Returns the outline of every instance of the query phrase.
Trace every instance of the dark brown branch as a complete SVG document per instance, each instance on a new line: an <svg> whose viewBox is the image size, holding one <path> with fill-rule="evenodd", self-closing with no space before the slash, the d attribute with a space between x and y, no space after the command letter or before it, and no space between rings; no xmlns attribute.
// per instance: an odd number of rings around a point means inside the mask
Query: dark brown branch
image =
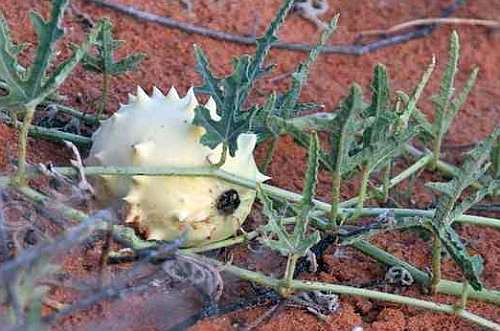
<svg viewBox="0 0 500 331"><path fill-rule="evenodd" d="M85 0L85 1L114 10L138 19L159 24L171 28L180 30L184 32L196 34L218 40L240 44L249 45L253 45L257 42L255 37L248 37L204 27L189 23L178 21L174 19L139 10L131 6L116 3L106 0ZM384 48L410 41L411 40L427 36L435 30L437 24L433 24L418 27L414 30L389 37L383 38L364 45L327 45L323 47L322 52L350 55L363 55ZM312 50L315 46L310 44L278 42L273 45L273 48L295 51L308 52ZM456 0L441 12L441 17L446 17L450 15L465 2L462 0Z"/></svg>

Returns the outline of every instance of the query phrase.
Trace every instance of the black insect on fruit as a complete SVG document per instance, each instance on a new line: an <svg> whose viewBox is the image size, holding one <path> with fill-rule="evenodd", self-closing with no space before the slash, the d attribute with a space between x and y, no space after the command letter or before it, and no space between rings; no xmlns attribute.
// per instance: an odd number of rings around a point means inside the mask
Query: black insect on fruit
<svg viewBox="0 0 500 331"><path fill-rule="evenodd" d="M219 196L216 203L216 207L219 212L224 215L229 215L235 212L235 211L239 206L241 201L240 200L239 195L237 191L233 189L224 192Z"/></svg>

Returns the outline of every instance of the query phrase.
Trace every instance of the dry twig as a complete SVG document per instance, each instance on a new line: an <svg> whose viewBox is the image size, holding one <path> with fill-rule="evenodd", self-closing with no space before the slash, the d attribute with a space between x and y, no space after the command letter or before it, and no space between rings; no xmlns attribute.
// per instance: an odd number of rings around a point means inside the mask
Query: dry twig
<svg viewBox="0 0 500 331"><path fill-rule="evenodd" d="M500 29L500 21L493 20L475 19L470 18L442 17L435 18L429 18L413 20L399 24L393 26L387 29L378 29L363 31L358 35L363 36L384 35L391 34L412 28L420 26L431 25L460 25L481 26L486 28L495 29Z"/></svg>
<svg viewBox="0 0 500 331"><path fill-rule="evenodd" d="M120 4L106 0L85 0L88 2L117 11L138 19L159 24L171 28L180 30L184 32L196 34L218 40L240 44L249 45L256 45L256 38L252 37L247 37L235 34L203 27L193 24L178 21L168 17L158 15L148 12L139 10L131 6ZM432 24L418 27L414 30L378 40L367 44L361 45L354 44L348 45L325 45L322 49L321 53L332 53L350 55L362 55L384 48L410 41L411 40L424 37L432 33L437 24ZM309 52L316 46L309 44L277 42L273 46L273 48L284 49L292 51ZM453 3L442 11L442 17L447 17L460 7L462 0L455 0Z"/></svg>

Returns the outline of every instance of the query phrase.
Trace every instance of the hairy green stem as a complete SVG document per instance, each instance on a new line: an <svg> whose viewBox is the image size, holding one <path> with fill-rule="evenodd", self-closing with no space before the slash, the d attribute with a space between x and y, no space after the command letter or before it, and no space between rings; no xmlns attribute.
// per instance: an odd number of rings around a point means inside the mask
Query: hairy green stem
<svg viewBox="0 0 500 331"><path fill-rule="evenodd" d="M419 299L376 291L352 287L327 283L303 281L293 280L291 286L293 289L300 291L311 291L315 290L324 291L330 291L339 294L354 296L358 296L377 300L390 302L412 306L449 314L455 314L460 317L488 329L495 330L500 330L500 325L475 314L469 312L465 310L461 310L451 305L447 305ZM226 271L230 272L233 270L228 270Z"/></svg>
<svg viewBox="0 0 500 331"><path fill-rule="evenodd" d="M285 271L283 278L282 285L279 289L280 294L284 296L284 297L288 297L291 293L291 284L293 280L295 272L297 262L299 258L300 257L296 254L292 254L288 256L287 263Z"/></svg>
<svg viewBox="0 0 500 331"><path fill-rule="evenodd" d="M395 257L389 253L364 240L355 240L350 245L360 251L369 256L373 258L379 262L389 266L398 266L403 268L409 272L412 276L415 281L427 287L430 282L430 278L428 274L415 267L414 266Z"/></svg>
<svg viewBox="0 0 500 331"><path fill-rule="evenodd" d="M383 192L383 203L387 203L389 199L390 193L390 184L392 167L392 163L390 161L387 166L384 168L383 175L383 182L382 186Z"/></svg>
<svg viewBox="0 0 500 331"><path fill-rule="evenodd" d="M442 276L441 267L441 263L442 245L441 241L437 235L434 235L432 251L432 277L430 286L431 292L433 294L437 293L437 288Z"/></svg>
<svg viewBox="0 0 500 331"><path fill-rule="evenodd" d="M361 174L362 176L361 180L360 187L357 204L355 215L358 215L362 209L365 201L367 197L367 192L368 184L370 173L369 164L367 163L363 165L363 166Z"/></svg>
<svg viewBox="0 0 500 331"><path fill-rule="evenodd" d="M376 291L347 286L317 282L291 280L289 288L298 291L311 291L316 290L325 291L329 291L340 294L352 295L414 306L439 312L455 314L465 319L475 323L483 327L496 330L500 328L498 324L471 313L465 310L449 305L445 305L419 299ZM279 291L282 287L282 281L268 276L231 265L227 265L219 261L202 256L194 255L188 252L179 251L178 254L188 255L204 261L222 269L240 278L273 288ZM145 242L137 237L132 229L114 225L114 235L122 242L135 249L140 249L146 247L150 247L157 243ZM50 204L50 199L42 194L26 186L19 188L20 192L43 206ZM81 221L88 217L85 213L75 210L62 204L57 204L58 209L67 217ZM101 229L106 229L107 225L105 221L102 221Z"/></svg>
<svg viewBox="0 0 500 331"><path fill-rule="evenodd" d="M348 286L319 282L292 280L290 283L290 288L297 291L312 291L316 290L333 292L339 294L363 297L378 300L413 306L443 313L454 314L488 329L496 330L500 330L500 325L465 310L458 309L451 305L447 305L419 299L398 295ZM219 261L202 256L190 254L190 256L200 259L217 267L221 267L224 271L246 280L279 290L282 285L280 281L271 277L255 272L231 265L226 265Z"/></svg>
<svg viewBox="0 0 500 331"><path fill-rule="evenodd" d="M339 217L339 209L341 201L341 175L338 171L334 171L331 176L332 180L331 197L330 222L333 225L338 225L337 220Z"/></svg>
<svg viewBox="0 0 500 331"><path fill-rule="evenodd" d="M92 142L91 138L79 135L61 131L54 129L46 128L38 126L31 126L29 129L29 135L36 138L41 138L45 139L49 141L59 142L64 141L69 141L80 147L85 148L90 148Z"/></svg>
<svg viewBox="0 0 500 331"><path fill-rule="evenodd" d="M55 129L42 127L34 125L30 125L28 129L28 135L34 137L56 142L69 141L80 147L86 148L90 148L92 142L91 138L79 135L61 131ZM16 128L23 128L23 123L18 121L14 119L10 119L8 124Z"/></svg>
<svg viewBox="0 0 500 331"><path fill-rule="evenodd" d="M109 83L109 79L108 75L107 70L104 70L103 74L102 91L101 100L98 111L97 112L97 117L99 117L103 114L104 114L107 107L108 93Z"/></svg>
<svg viewBox="0 0 500 331"><path fill-rule="evenodd" d="M26 160L27 156L27 144L29 129L31 125L34 115L36 106L34 105L32 106L26 106L26 111L24 115L23 122L19 135L18 148L18 166L14 180L15 185L24 185L26 182L26 172L27 164Z"/></svg>
<svg viewBox="0 0 500 331"><path fill-rule="evenodd" d="M459 306L460 309L466 309L467 302L468 300L469 292L470 286L469 288L469 283L465 280L463 283L462 295L461 296Z"/></svg>
<svg viewBox="0 0 500 331"><path fill-rule="evenodd" d="M67 114L71 116L71 117L75 117L88 124L95 125L99 125L100 121L103 120L107 119L107 117L103 115L99 116L99 117L95 115L82 112L78 110L68 106L62 105L58 103L48 102L42 103L44 106L49 107L53 107L57 109L59 111Z"/></svg>
<svg viewBox="0 0 500 331"><path fill-rule="evenodd" d="M401 260L382 249L364 240L358 240L351 243L350 245L366 255L371 257L380 263L390 266L398 266L407 270L412 276L414 280L426 288L428 288L431 282L431 276L427 273L406 262ZM471 298L500 305L500 291L490 290L484 289L480 291L473 290L469 285L468 295ZM462 283L441 279L437 287L437 292L439 293L457 296L462 296L463 290L463 283Z"/></svg>
<svg viewBox="0 0 500 331"><path fill-rule="evenodd" d="M390 179L388 187L389 189L394 187L411 176L416 173L421 169L425 167L432 159L432 155L428 154L418 159L415 163L391 179ZM356 205L358 202L359 197L355 197L340 203L341 207L348 207ZM383 193L383 187L380 187L373 189L377 192ZM370 194L367 196L372 196Z"/></svg>
<svg viewBox="0 0 500 331"><path fill-rule="evenodd" d="M438 163L440 160L440 156L442 143L444 131L443 133L441 129L434 141L433 150L432 155L433 153L433 159L431 165L433 170L434 169L438 169Z"/></svg>
<svg viewBox="0 0 500 331"><path fill-rule="evenodd" d="M231 183L255 190L257 187L257 183L247 179L239 177L215 167L198 167L194 168L172 167L85 167L83 170L87 176L99 175L122 176L133 176L137 175L150 176L204 176L215 177ZM393 213L397 217L405 217L414 216L426 218L432 218L434 214L434 209L425 210L400 208L365 208L360 211L362 217L377 216L389 212ZM458 223L463 223L500 228L500 219L464 214L453 220ZM301 194L293 192L270 185L264 184L260 184L261 188L269 195L278 198L287 200L291 202L299 202L303 199ZM72 167L55 167L54 170L63 175L72 176L78 175L78 171ZM315 199L313 201L316 209L329 213L331 209L331 204ZM11 184L11 178L6 176L0 176L0 187ZM347 215L354 213L356 209L350 208L340 208L339 213ZM33 169L25 175L32 176L36 176L41 174L35 169Z"/></svg>
<svg viewBox="0 0 500 331"><path fill-rule="evenodd" d="M219 241L198 247L187 248L183 251L195 253L205 252L213 250L231 246L253 240L258 236L258 231L253 231L246 234L227 239Z"/></svg>
<svg viewBox="0 0 500 331"><path fill-rule="evenodd" d="M459 176L459 169L456 167L441 160L435 160L434 154L431 152L426 151L426 152L420 150L409 144L405 144L405 151L410 155L415 158L421 158L426 155L430 155L432 157L432 161L427 165L433 166L435 170L439 171L443 176L454 177ZM478 182L472 183L472 187L477 189L482 187Z"/></svg>

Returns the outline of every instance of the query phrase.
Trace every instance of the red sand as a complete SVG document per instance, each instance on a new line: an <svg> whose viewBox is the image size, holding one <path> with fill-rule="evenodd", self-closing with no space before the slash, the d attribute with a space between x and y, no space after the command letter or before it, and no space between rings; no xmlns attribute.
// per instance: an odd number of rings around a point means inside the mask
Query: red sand
<svg viewBox="0 0 500 331"><path fill-rule="evenodd" d="M206 51L213 66L222 72L229 71L231 57L251 51L252 47L220 42L147 23L77 0L73 4L96 20L100 16L109 16L114 23L116 38L127 41L119 54L140 50L148 55L138 71L113 79L111 93L110 113L139 85L149 90L155 85L166 91L173 84L182 92L201 81L196 73L192 46L195 42ZM302 100L322 102L329 111L346 92L349 85L356 80L367 92L373 66L378 62L385 63L391 74L391 85L396 88L410 92L434 53L438 59L438 68L420 106L428 114L432 113L428 91L435 91L447 56L447 41L452 28L442 27L428 37L359 57L338 55L321 56L313 69L311 78L303 93ZM356 326L363 326L365 330L479 330L479 328L456 317L382 302L343 296L341 311L332 315L326 324L308 313L295 309L284 309L256 329L261 330L351 330ZM460 86L474 65L480 65L480 75L476 87L445 140L445 145L465 144L476 141L486 136L500 120L500 32L490 32L478 27L459 27L462 47L461 72L457 80ZM251 1L247 0L194 0L194 13L190 16L176 1L120 0L138 8L234 33L252 34L258 21L257 31L261 33L279 6L280 0ZM174 307L165 302L167 293L128 296L126 301L104 302L65 319L54 329L89 329L99 321L108 321L101 326L114 330L164 330ZM330 14L341 12L340 26L332 41L336 43L349 43L359 31L382 28L411 19L435 16L451 1L410 1L380 0L356 1L340 0L331 2ZM307 274L306 278L355 284L383 278L384 268L354 250L344 249L344 257L338 258L329 253L323 258L328 269L317 276ZM278 151L269 172L273 184L292 190L300 190L304 173L304 151L287 138L280 140ZM497 230L465 226L459 232L471 242L471 247L485 257L484 283L491 289L500 289L500 238ZM376 237L374 243L394 254L423 268L429 265L429 244L412 232L388 234ZM34 42L35 36L29 25L27 10L34 9L47 13L48 2L33 0L2 0L0 8L11 25L15 40ZM92 103L100 94L100 80L79 69L64 85L62 91L68 98L69 104L89 112L95 111ZM258 319L268 308L251 309L199 322L192 330L232 330ZM76 250L64 263L64 271L75 278L95 275L101 245L87 252ZM294 15L286 23L280 35L285 41L314 43L319 34L313 25ZM467 3L455 16L494 19L500 19L500 2L491 0L479 0ZM31 140L29 158L31 162L53 161L67 164L68 156L59 146ZM244 247L231 248L235 264L269 272L283 267L283 260L271 265L262 262L271 259L257 259ZM5 170L15 150L15 132L0 123L0 167ZM275 75L291 71L305 55L282 50L271 51L270 62L279 63ZM472 311L500 323L500 307L471 301L470 307ZM82 26L69 14L65 22L69 40L82 40ZM416 189L415 204L425 207L431 199L419 182ZM196 313L196 304L183 299L176 314ZM323 174L318 185L318 196L327 197L329 190L329 178ZM444 277L452 279L460 277L456 267L449 261L444 264ZM268 80L258 86L262 91L285 88L287 79L274 84ZM66 291L54 290L50 298L69 303L74 297ZM223 299L228 302L240 292L236 284L231 291L226 292ZM414 285L402 294L423 297ZM355 192L356 184L347 184L343 193L348 196ZM439 295L437 301L453 303L455 298ZM262 158L265 148L257 150L257 157ZM446 157L456 160L449 152Z"/></svg>

